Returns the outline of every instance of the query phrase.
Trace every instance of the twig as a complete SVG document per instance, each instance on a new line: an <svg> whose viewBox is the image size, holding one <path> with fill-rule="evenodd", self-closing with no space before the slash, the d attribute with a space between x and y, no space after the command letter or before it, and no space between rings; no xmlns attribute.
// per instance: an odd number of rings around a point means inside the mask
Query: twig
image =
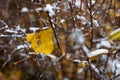
<svg viewBox="0 0 120 80"><path fill-rule="evenodd" d="M73 25L74 29L75 27L76 29L75 22L74 10L72 6L71 2L69 2L70 9L72 18Z"/></svg>
<svg viewBox="0 0 120 80"><path fill-rule="evenodd" d="M53 31L55 37L59 50L59 57L62 53L62 51L59 43L55 29L53 24L51 20L51 16L50 18L48 11L47 13L51 27Z"/></svg>
<svg viewBox="0 0 120 80"><path fill-rule="evenodd" d="M2 67L6 67L5 66L11 59L11 55L8 55L7 59L2 66Z"/></svg>
<svg viewBox="0 0 120 80"><path fill-rule="evenodd" d="M119 27L117 24L116 15L116 0L114 0L114 17L116 26Z"/></svg>
<svg viewBox="0 0 120 80"><path fill-rule="evenodd" d="M13 63L15 64L13 65L16 65L26 60L31 58L31 56L27 56L27 57L23 59Z"/></svg>
<svg viewBox="0 0 120 80"><path fill-rule="evenodd" d="M111 52L109 52L107 56L107 57L104 67L104 71L107 67L107 66L109 59L111 55Z"/></svg>
<svg viewBox="0 0 120 80"><path fill-rule="evenodd" d="M92 17L98 10L99 12L99 10L102 6L104 4L105 0L103 0L103 1L98 7L92 14Z"/></svg>
<svg viewBox="0 0 120 80"><path fill-rule="evenodd" d="M91 28L91 43L90 47L92 48L93 44L93 35L94 37L93 32L93 22L92 9L92 0L90 0L90 7L89 12L90 10L90 16Z"/></svg>

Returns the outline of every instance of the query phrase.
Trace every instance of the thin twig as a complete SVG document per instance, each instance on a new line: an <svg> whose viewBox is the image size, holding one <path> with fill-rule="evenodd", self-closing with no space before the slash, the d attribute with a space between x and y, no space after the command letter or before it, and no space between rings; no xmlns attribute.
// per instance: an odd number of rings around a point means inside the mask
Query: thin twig
<svg viewBox="0 0 120 80"><path fill-rule="evenodd" d="M16 65L27 60L31 58L31 56L28 56L23 59L13 63L15 64L13 65Z"/></svg>
<svg viewBox="0 0 120 80"><path fill-rule="evenodd" d="M71 2L69 2L70 9L72 18L73 26L75 28L76 28L75 23L75 19L74 12L74 8L72 6Z"/></svg>
<svg viewBox="0 0 120 80"><path fill-rule="evenodd" d="M98 7L92 14L92 16L96 13L98 12L96 11L100 11L99 10L102 6L104 4L105 0L102 1L102 2Z"/></svg>
<svg viewBox="0 0 120 80"><path fill-rule="evenodd" d="M109 59L111 55L111 52L109 52L107 56L107 57L104 67L104 71L107 67L107 66Z"/></svg>
<svg viewBox="0 0 120 80"><path fill-rule="evenodd" d="M55 29L53 24L51 20L51 16L50 18L48 11L47 13L51 27L53 31L54 35L55 38L59 49L59 57L62 53L62 51L59 43Z"/></svg>
<svg viewBox="0 0 120 80"><path fill-rule="evenodd" d="M116 26L118 27L116 17L116 0L114 0L114 17Z"/></svg>
<svg viewBox="0 0 120 80"><path fill-rule="evenodd" d="M90 16L91 28L91 43L90 47L92 48L93 44L93 35L94 37L93 32L93 22L92 9L92 0L90 0L90 7L89 12L90 10Z"/></svg>

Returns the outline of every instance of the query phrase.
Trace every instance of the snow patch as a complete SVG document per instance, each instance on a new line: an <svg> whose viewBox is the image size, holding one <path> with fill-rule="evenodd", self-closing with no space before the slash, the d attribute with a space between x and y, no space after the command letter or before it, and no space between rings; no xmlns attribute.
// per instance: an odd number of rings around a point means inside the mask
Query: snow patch
<svg viewBox="0 0 120 80"><path fill-rule="evenodd" d="M55 14L54 9L53 11L53 6L49 4L48 3L44 9L44 11L50 12L49 13L50 16L54 16Z"/></svg>
<svg viewBox="0 0 120 80"><path fill-rule="evenodd" d="M95 26L99 27L99 24L97 20L93 20L93 22L95 25Z"/></svg>
<svg viewBox="0 0 120 80"><path fill-rule="evenodd" d="M118 9L119 14L120 13L120 9Z"/></svg>
<svg viewBox="0 0 120 80"><path fill-rule="evenodd" d="M4 24L6 29L7 27L8 29L8 27L7 23L0 19L0 22Z"/></svg>
<svg viewBox="0 0 120 80"><path fill-rule="evenodd" d="M78 69L77 73L79 74L83 72L84 70L84 68L79 68L81 69Z"/></svg>
<svg viewBox="0 0 120 80"><path fill-rule="evenodd" d="M85 25L88 23L89 25L90 23L84 16L76 15L76 18L81 20L82 24Z"/></svg>
<svg viewBox="0 0 120 80"><path fill-rule="evenodd" d="M104 54L110 52L106 49L97 49L99 50L92 51L92 52L87 54L88 57L90 58L104 53Z"/></svg>
<svg viewBox="0 0 120 80"><path fill-rule="evenodd" d="M61 19L60 22L61 23L65 22L65 19Z"/></svg>
<svg viewBox="0 0 120 80"><path fill-rule="evenodd" d="M42 9L43 8L39 7L35 9L37 12L41 11Z"/></svg>
<svg viewBox="0 0 120 80"><path fill-rule="evenodd" d="M27 30L20 27L22 26L18 25L16 26L14 27L16 27L15 31L21 31L25 33L26 31Z"/></svg>
<svg viewBox="0 0 120 80"><path fill-rule="evenodd" d="M82 47L82 48L85 52L86 53L88 54L90 51L84 44Z"/></svg>
<svg viewBox="0 0 120 80"><path fill-rule="evenodd" d="M22 13L28 12L30 10L26 7L23 7L21 10Z"/></svg>
<svg viewBox="0 0 120 80"><path fill-rule="evenodd" d="M97 48L103 47L110 48L111 48L111 45L109 41L103 40L105 41L101 40L101 42L97 44Z"/></svg>
<svg viewBox="0 0 120 80"><path fill-rule="evenodd" d="M115 75L119 75L120 73L120 62L118 57L117 59L113 60L109 60L108 62L109 64L108 71L112 71L114 73L115 71Z"/></svg>
<svg viewBox="0 0 120 80"><path fill-rule="evenodd" d="M10 33L14 33L17 34L19 32L11 29L6 29L6 32Z"/></svg>
<svg viewBox="0 0 120 80"><path fill-rule="evenodd" d="M75 28L77 29L73 30L72 34L71 34L73 39L74 39L75 42L79 44L83 44L85 41L84 35L83 34L81 30L82 29L79 29Z"/></svg>
<svg viewBox="0 0 120 80"><path fill-rule="evenodd" d="M55 55L49 54L46 55L48 56L53 60L51 61L56 61L58 59Z"/></svg>
<svg viewBox="0 0 120 80"><path fill-rule="evenodd" d="M99 72L98 68L95 67L95 65L91 64L91 66L94 71L99 74Z"/></svg>
<svg viewBox="0 0 120 80"><path fill-rule="evenodd" d="M42 30L50 28L48 27L43 27Z"/></svg>
<svg viewBox="0 0 120 80"><path fill-rule="evenodd" d="M75 2L75 6L79 8L81 3L80 1L82 0L76 0Z"/></svg>
<svg viewBox="0 0 120 80"><path fill-rule="evenodd" d="M68 2L72 2L72 0L68 0Z"/></svg>
<svg viewBox="0 0 120 80"><path fill-rule="evenodd" d="M30 27L30 29L29 27L30 31L36 32L36 31L40 29L35 27Z"/></svg>
<svg viewBox="0 0 120 80"><path fill-rule="evenodd" d="M92 5L94 5L96 1L97 0L92 0Z"/></svg>
<svg viewBox="0 0 120 80"><path fill-rule="evenodd" d="M18 45L16 49L16 50L21 49L23 49L29 46L25 45Z"/></svg>

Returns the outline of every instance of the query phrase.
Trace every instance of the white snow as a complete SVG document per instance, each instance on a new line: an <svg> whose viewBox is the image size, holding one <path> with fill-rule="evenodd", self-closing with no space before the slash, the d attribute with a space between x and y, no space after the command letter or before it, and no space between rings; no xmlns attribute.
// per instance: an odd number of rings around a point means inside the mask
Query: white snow
<svg viewBox="0 0 120 80"><path fill-rule="evenodd" d="M10 35L0 34L0 37L12 37L13 36L18 37L22 37L22 35L15 35L17 34L13 35L15 34Z"/></svg>
<svg viewBox="0 0 120 80"><path fill-rule="evenodd" d="M76 59L74 60L73 61L73 62L77 62L80 63L81 61L77 59Z"/></svg>
<svg viewBox="0 0 120 80"><path fill-rule="evenodd" d="M101 45L105 47L110 48L111 46L110 42L108 41L101 41Z"/></svg>
<svg viewBox="0 0 120 80"><path fill-rule="evenodd" d="M15 31L21 31L25 33L26 31L27 30L20 27L22 26L18 25L14 27L16 28Z"/></svg>
<svg viewBox="0 0 120 80"><path fill-rule="evenodd" d="M83 67L84 67L88 65L88 61L81 61L77 59L73 60L73 62L76 62L80 64L82 68Z"/></svg>
<svg viewBox="0 0 120 80"><path fill-rule="evenodd" d="M93 24L94 23L96 27L100 27L99 26L98 20L93 20Z"/></svg>
<svg viewBox="0 0 120 80"><path fill-rule="evenodd" d="M58 59L55 55L49 54L46 55L48 56L53 60L51 61L56 61Z"/></svg>
<svg viewBox="0 0 120 80"><path fill-rule="evenodd" d="M76 0L75 2L75 6L79 8L81 3L81 0Z"/></svg>
<svg viewBox="0 0 120 80"><path fill-rule="evenodd" d="M83 64L88 64L88 62L86 61L81 61L78 59L74 59L73 62L77 62Z"/></svg>
<svg viewBox="0 0 120 80"><path fill-rule="evenodd" d="M68 2L73 2L70 0L68 0Z"/></svg>
<svg viewBox="0 0 120 80"><path fill-rule="evenodd" d="M82 29L75 28L77 29L74 29L71 35L75 42L79 44L83 44L85 41L85 39L83 34L81 30Z"/></svg>
<svg viewBox="0 0 120 80"><path fill-rule="evenodd" d="M6 29L7 27L8 29L8 26L5 21L4 21L0 19L0 22L4 24Z"/></svg>
<svg viewBox="0 0 120 80"><path fill-rule="evenodd" d="M84 5L84 2L82 2L82 0L77 0L75 1L75 6L79 8L81 7L82 10L84 10L85 8L84 7L85 5ZM81 3L82 2L82 3Z"/></svg>
<svg viewBox="0 0 120 80"><path fill-rule="evenodd" d="M119 14L120 13L120 9L118 9Z"/></svg>
<svg viewBox="0 0 120 80"><path fill-rule="evenodd" d="M28 12L30 10L26 7L23 7L21 10L22 13Z"/></svg>
<svg viewBox="0 0 120 80"><path fill-rule="evenodd" d="M65 19L61 19L60 22L61 23L65 22Z"/></svg>
<svg viewBox="0 0 120 80"><path fill-rule="evenodd" d="M118 74L120 74L120 58L118 57L115 58L117 59L111 59L113 58L109 57L106 70L108 72L112 71L113 74L114 72L116 77ZM107 59L107 55L102 55L101 59L102 63L105 63ZM100 69L102 71L104 68L102 65Z"/></svg>
<svg viewBox="0 0 120 80"><path fill-rule="evenodd" d="M30 31L37 32L35 31L40 29L36 27L35 27L30 27L30 29L29 27Z"/></svg>
<svg viewBox="0 0 120 80"><path fill-rule="evenodd" d="M72 54L67 53L69 54L63 54L62 56L66 55L66 59L70 59L71 55Z"/></svg>
<svg viewBox="0 0 120 80"><path fill-rule="evenodd" d="M86 20L86 18L84 16L76 15L77 18L81 20Z"/></svg>
<svg viewBox="0 0 120 80"><path fill-rule="evenodd" d="M82 47L85 41L84 35L83 34L81 30L76 28L77 29L74 29L71 35L72 38L75 43L76 41L76 43L73 47L74 49L78 49L78 48Z"/></svg>
<svg viewBox="0 0 120 80"><path fill-rule="evenodd" d="M48 11L50 16L54 16L55 14L54 9L53 11L53 6L49 4L46 4L46 8L45 6L44 11Z"/></svg>
<svg viewBox="0 0 120 80"><path fill-rule="evenodd" d="M35 9L37 12L41 11L42 9L43 8L39 7Z"/></svg>
<svg viewBox="0 0 120 80"><path fill-rule="evenodd" d="M67 3L63 3L64 7L63 11L67 12L70 8L69 4ZM72 0L70 0L70 1L71 1Z"/></svg>
<svg viewBox="0 0 120 80"><path fill-rule="evenodd" d="M91 4L94 5L96 1L97 0L91 0ZM89 8L90 7L90 3L88 3Z"/></svg>
<svg viewBox="0 0 120 80"><path fill-rule="evenodd" d="M84 16L76 15L76 18L81 20L83 25L86 25L86 23L90 24L90 23Z"/></svg>
<svg viewBox="0 0 120 80"><path fill-rule="evenodd" d="M65 77L64 76L63 80L71 80L69 78Z"/></svg>
<svg viewBox="0 0 120 80"><path fill-rule="evenodd" d="M50 27L44 27L41 29L45 30L43 29L48 29Z"/></svg>
<svg viewBox="0 0 120 80"><path fill-rule="evenodd" d="M21 30L20 26L21 27L22 26L18 25L14 27L16 27L16 30Z"/></svg>
<svg viewBox="0 0 120 80"><path fill-rule="evenodd" d="M27 45L18 45L16 49L16 50L19 49L23 49L27 47Z"/></svg>
<svg viewBox="0 0 120 80"><path fill-rule="evenodd" d="M13 33L17 34L19 32L11 29L6 29L6 32Z"/></svg>
<svg viewBox="0 0 120 80"><path fill-rule="evenodd" d="M34 54L34 55L37 55L40 54L40 53L37 52L30 52L28 54ZM30 46L29 46L30 47ZM42 55L42 54L41 54Z"/></svg>
<svg viewBox="0 0 120 80"><path fill-rule="evenodd" d="M96 1L97 0L92 0L92 5L94 5Z"/></svg>
<svg viewBox="0 0 120 80"><path fill-rule="evenodd" d="M106 49L97 49L99 50L92 51L92 52L87 54L87 55L89 58L102 54L104 54L110 52Z"/></svg>
<svg viewBox="0 0 120 80"><path fill-rule="evenodd" d="M84 70L84 68L79 68L81 69L78 69L77 73L79 74L83 72Z"/></svg>
<svg viewBox="0 0 120 80"><path fill-rule="evenodd" d="M84 71L84 67L85 69L88 64L88 62L86 61L81 61L77 59L76 59L72 61L77 62L82 66L80 67L82 68L78 69L77 73L79 74L83 72Z"/></svg>
<svg viewBox="0 0 120 80"><path fill-rule="evenodd" d="M116 75L120 74L120 63L119 59L114 59L116 60L109 60L108 62L109 66L108 67L108 71L112 71L114 73L115 71L115 75Z"/></svg>
<svg viewBox="0 0 120 80"><path fill-rule="evenodd" d="M96 68L94 64L91 64L92 69L97 73L99 74L99 72L98 68Z"/></svg>
<svg viewBox="0 0 120 80"><path fill-rule="evenodd" d="M8 35L0 34L0 37L8 37Z"/></svg>
<svg viewBox="0 0 120 80"><path fill-rule="evenodd" d="M98 43L96 47L98 48L102 47L111 48L111 45L109 41L105 40L101 40L100 43Z"/></svg>
<svg viewBox="0 0 120 80"><path fill-rule="evenodd" d="M79 74L84 71L84 67L85 69L88 64L88 62L86 61L81 61L77 59L76 59L72 61L75 62L76 62L80 64L81 66L80 70L79 68L77 72Z"/></svg>
<svg viewBox="0 0 120 80"><path fill-rule="evenodd" d="M84 51L84 52L88 54L90 51L84 44L82 47L82 48Z"/></svg>

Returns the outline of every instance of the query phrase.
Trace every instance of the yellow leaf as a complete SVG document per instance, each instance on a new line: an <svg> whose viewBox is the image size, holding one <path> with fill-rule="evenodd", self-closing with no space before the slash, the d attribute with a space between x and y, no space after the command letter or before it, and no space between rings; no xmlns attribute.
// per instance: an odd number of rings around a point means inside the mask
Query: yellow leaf
<svg viewBox="0 0 120 80"><path fill-rule="evenodd" d="M120 28L112 32L111 33L109 36L109 39L110 41L120 38Z"/></svg>
<svg viewBox="0 0 120 80"><path fill-rule="evenodd" d="M114 10L112 9L109 10L109 15L112 17L114 17Z"/></svg>
<svg viewBox="0 0 120 80"><path fill-rule="evenodd" d="M52 32L52 28L48 28L48 29L40 31L41 32L32 33L27 35L26 40L26 41L31 43L31 48L36 52L38 52L44 54L51 54L53 52L54 48L53 36Z"/></svg>

